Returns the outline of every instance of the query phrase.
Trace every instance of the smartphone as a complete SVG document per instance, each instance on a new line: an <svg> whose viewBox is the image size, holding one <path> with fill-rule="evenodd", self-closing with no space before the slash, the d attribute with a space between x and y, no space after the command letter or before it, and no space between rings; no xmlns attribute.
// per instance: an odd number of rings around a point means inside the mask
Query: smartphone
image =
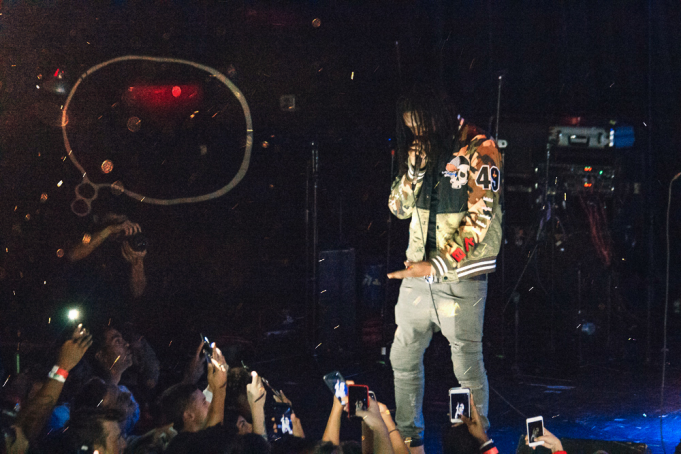
<svg viewBox="0 0 681 454"><path fill-rule="evenodd" d="M369 388L365 385L348 385L348 398L347 411L349 416L351 417L356 415L356 410L368 410L369 406Z"/></svg>
<svg viewBox="0 0 681 454"><path fill-rule="evenodd" d="M536 417L529 418L526 420L528 441L528 446L532 447L544 444L544 441L537 441L536 439L544 435L544 431L543 418L541 415Z"/></svg>
<svg viewBox="0 0 681 454"><path fill-rule="evenodd" d="M202 334L200 334L201 337L204 343L203 348L202 350L205 356L207 362L210 363L212 358L212 354L213 350L212 350L210 342L207 337Z"/></svg>
<svg viewBox="0 0 681 454"><path fill-rule="evenodd" d="M280 398L281 398L281 393L275 389L270 384L268 380L261 376L261 380L266 387L270 389L270 390L274 395L275 397Z"/></svg>
<svg viewBox="0 0 681 454"><path fill-rule="evenodd" d="M348 392L347 386L345 380L339 371L334 371L322 377L331 391L339 401L342 404L346 404L347 400Z"/></svg>
<svg viewBox="0 0 681 454"><path fill-rule="evenodd" d="M292 411L291 407L287 404L274 402L272 406L272 410L270 418L270 423L271 431L269 431L269 436L271 441L275 440L287 434L292 435L293 434L291 417Z"/></svg>
<svg viewBox="0 0 681 454"><path fill-rule="evenodd" d="M451 423L459 423L463 422L461 416L471 417L470 410L470 389L466 388L462 388L451 388L449 391L450 413L450 419Z"/></svg>

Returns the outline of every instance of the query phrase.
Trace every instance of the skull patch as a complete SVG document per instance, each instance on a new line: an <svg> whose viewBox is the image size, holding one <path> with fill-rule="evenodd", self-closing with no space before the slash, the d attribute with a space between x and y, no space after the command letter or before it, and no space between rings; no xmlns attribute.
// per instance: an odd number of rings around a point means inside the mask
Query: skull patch
<svg viewBox="0 0 681 454"><path fill-rule="evenodd" d="M470 169L470 161L464 156L455 156L446 166L446 170L442 172L443 175L449 177L452 188L459 189L466 185L468 180Z"/></svg>

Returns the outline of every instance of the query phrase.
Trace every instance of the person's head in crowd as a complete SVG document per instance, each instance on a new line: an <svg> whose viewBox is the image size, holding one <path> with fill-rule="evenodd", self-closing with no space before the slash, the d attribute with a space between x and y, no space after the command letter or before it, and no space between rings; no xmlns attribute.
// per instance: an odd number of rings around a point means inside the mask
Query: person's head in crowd
<svg viewBox="0 0 681 454"><path fill-rule="evenodd" d="M234 429L238 435L243 435L253 433L253 428L252 423L247 420L241 413L240 411L235 408L225 408L225 415L223 423L226 427Z"/></svg>
<svg viewBox="0 0 681 454"><path fill-rule="evenodd" d="M289 435L285 435L271 442L272 454L314 454L318 442L311 439L297 437Z"/></svg>
<svg viewBox="0 0 681 454"><path fill-rule="evenodd" d="M119 411L108 409L101 410L81 409L80 411L72 413L68 428L70 429L76 447L81 448L86 445L91 452L97 451L101 454L122 454L127 445L120 428L119 422L123 418L123 414Z"/></svg>
<svg viewBox="0 0 681 454"><path fill-rule="evenodd" d="M210 404L201 390L194 385L181 383L172 386L165 391L161 398L161 404L162 410L167 422L173 424L173 428L178 432L198 432L206 427Z"/></svg>
<svg viewBox="0 0 681 454"><path fill-rule="evenodd" d="M271 446L262 436L254 434L247 434L236 436L224 453L226 454L271 454Z"/></svg>
<svg viewBox="0 0 681 454"><path fill-rule="evenodd" d="M128 342L124 339L119 331L111 327L106 327L105 329L96 332L93 336L93 344L90 350L91 361L95 370L95 374L112 383L118 385L121 375L132 365L133 359Z"/></svg>
<svg viewBox="0 0 681 454"><path fill-rule="evenodd" d="M343 450L340 445L336 445L330 442L319 442L315 448L314 454L343 454Z"/></svg>
<svg viewBox="0 0 681 454"><path fill-rule="evenodd" d="M122 391L116 386L105 382L96 376L86 383L81 390L73 399L71 406L71 411L77 412L81 410L91 410L99 408L104 409L110 409L120 411L126 419L131 417L135 410L135 406L129 393Z"/></svg>

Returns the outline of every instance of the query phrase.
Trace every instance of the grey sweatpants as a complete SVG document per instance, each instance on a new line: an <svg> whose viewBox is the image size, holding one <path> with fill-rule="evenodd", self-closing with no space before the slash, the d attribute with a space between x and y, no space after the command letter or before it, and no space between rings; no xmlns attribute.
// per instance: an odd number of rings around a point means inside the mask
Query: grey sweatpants
<svg viewBox="0 0 681 454"><path fill-rule="evenodd" d="M488 409L489 388L482 352L482 343L484 312L487 293L487 280L465 280L454 284L432 283L432 300L428 283L422 278L406 278L402 283L395 313L397 328L389 359L393 367L396 405L396 423L403 437L423 438L424 424L422 409L425 382L424 377L423 355L432 338L433 332L441 331L450 343L454 374L462 387L470 388L478 411L485 423ZM433 298L439 317L439 324L433 304Z"/></svg>

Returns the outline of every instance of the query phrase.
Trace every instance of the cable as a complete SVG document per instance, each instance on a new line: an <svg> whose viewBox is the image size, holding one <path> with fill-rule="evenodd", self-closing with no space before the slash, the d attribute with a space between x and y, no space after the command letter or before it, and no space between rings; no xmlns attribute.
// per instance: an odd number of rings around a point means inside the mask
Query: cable
<svg viewBox="0 0 681 454"><path fill-rule="evenodd" d="M673 177L669 184L666 223L666 268L665 291L664 320L663 325L662 374L660 394L660 428L661 444L665 453L663 429L664 397L665 378L666 372L667 342L667 329L668 313L669 291L670 259L670 235L669 231L672 190L672 186L674 181L681 177L681 171Z"/></svg>
<svg viewBox="0 0 681 454"><path fill-rule="evenodd" d="M527 416L514 406L497 391L490 384L489 386L490 390L491 390L500 397L503 401L524 418L527 419Z"/></svg>

